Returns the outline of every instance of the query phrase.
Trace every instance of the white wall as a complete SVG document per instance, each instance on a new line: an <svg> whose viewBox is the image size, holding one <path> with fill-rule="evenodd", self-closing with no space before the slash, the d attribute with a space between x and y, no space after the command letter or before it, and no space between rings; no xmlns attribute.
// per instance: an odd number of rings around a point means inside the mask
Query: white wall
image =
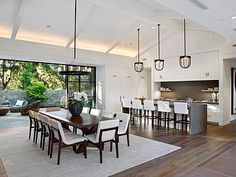
<svg viewBox="0 0 236 177"><path fill-rule="evenodd" d="M84 50L77 50L78 56L74 64L78 64L96 66L97 68L97 74L96 78L97 84L97 98L98 108L102 109L106 109L109 111L120 111L120 96L132 98L138 95L138 83L139 79L138 74L134 72L133 68L134 58L103 53ZM69 64L73 61L72 56L73 50L70 48L61 47L57 46L34 43L30 42L18 41L8 39L0 38L0 58L25 60L42 62L59 63Z"/></svg>

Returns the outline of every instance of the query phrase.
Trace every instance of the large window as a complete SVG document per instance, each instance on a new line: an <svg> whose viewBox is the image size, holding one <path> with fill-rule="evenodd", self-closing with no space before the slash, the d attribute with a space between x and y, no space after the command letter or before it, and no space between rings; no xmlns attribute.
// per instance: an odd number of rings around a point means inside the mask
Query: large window
<svg viewBox="0 0 236 177"><path fill-rule="evenodd" d="M23 61L8 60L0 59L0 90L26 90L28 86L34 82L39 82L43 84L50 92L50 90L57 91L55 90L67 92L70 97L74 91L86 92L90 98L90 102L88 106L95 107L96 93L96 68L90 67L92 72L88 75L78 76L63 76L59 74L60 71L65 70L69 67L75 70L89 68L85 66L68 66L61 64L57 64L43 63Z"/></svg>

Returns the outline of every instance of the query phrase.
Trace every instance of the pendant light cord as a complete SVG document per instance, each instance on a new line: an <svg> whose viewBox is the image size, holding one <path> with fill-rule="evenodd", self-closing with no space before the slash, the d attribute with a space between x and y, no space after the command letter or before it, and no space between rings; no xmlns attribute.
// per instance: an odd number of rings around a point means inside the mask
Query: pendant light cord
<svg viewBox="0 0 236 177"><path fill-rule="evenodd" d="M186 57L186 29L185 18L184 21L184 54Z"/></svg>
<svg viewBox="0 0 236 177"><path fill-rule="evenodd" d="M158 55L158 59L160 59L160 24L157 24L157 36L158 46L157 50L158 48L157 53L158 51L157 57Z"/></svg>
<svg viewBox="0 0 236 177"><path fill-rule="evenodd" d="M74 48L73 57L73 61L70 63L73 64L76 58L77 42L76 43L77 33L76 35L77 31L77 0L75 0L74 9Z"/></svg>
<svg viewBox="0 0 236 177"><path fill-rule="evenodd" d="M140 36L139 38L140 28L137 29L138 33L138 56L137 54L138 58L138 63L140 60L140 47L139 44L140 46L139 42Z"/></svg>

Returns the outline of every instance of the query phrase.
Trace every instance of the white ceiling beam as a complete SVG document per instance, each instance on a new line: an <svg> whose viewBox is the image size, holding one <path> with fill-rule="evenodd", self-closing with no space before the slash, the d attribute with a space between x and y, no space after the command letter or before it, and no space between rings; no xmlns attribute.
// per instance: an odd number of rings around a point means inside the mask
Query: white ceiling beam
<svg viewBox="0 0 236 177"><path fill-rule="evenodd" d="M95 5L93 5L89 11L84 16L82 20L82 22L78 23L78 18L77 21L77 29L80 29L78 30L77 31L76 38L78 38L78 37L83 31L88 23L88 18L89 20L91 16L95 13L96 9L97 9ZM71 45L74 41L74 36L72 36L68 42L66 46L67 48L71 46Z"/></svg>
<svg viewBox="0 0 236 177"><path fill-rule="evenodd" d="M15 39L17 34L18 33L21 22L24 12L26 8L27 0L20 0L20 2L16 15L16 19L14 23L13 29L11 37L11 39Z"/></svg>
<svg viewBox="0 0 236 177"><path fill-rule="evenodd" d="M141 25L141 21L139 20L136 21L127 28L127 29L122 32L122 35L118 35L120 36L118 37L114 40L112 46L104 53L108 53L117 46L126 38L133 32L137 29L136 28L140 26Z"/></svg>

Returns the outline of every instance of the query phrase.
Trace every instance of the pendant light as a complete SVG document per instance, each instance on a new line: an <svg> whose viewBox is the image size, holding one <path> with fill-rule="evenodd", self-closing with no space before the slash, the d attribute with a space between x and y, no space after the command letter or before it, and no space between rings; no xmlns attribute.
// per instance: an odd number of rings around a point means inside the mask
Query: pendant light
<svg viewBox="0 0 236 177"><path fill-rule="evenodd" d="M140 28L138 28L137 30L137 34L138 40L137 38L138 44L138 54L137 55L138 61L134 63L134 70L137 72L142 72L144 68L143 66L143 62L140 62L140 48L139 44L140 36L139 38Z"/></svg>
<svg viewBox="0 0 236 177"><path fill-rule="evenodd" d="M76 58L77 43L76 39L77 37L76 33L77 35L77 0L75 0L74 3L75 3L74 6L74 42L73 57L73 61L70 63L73 64ZM77 71L70 70L68 69L72 67L70 67L66 66L66 71L60 71L59 74L64 75L89 75L91 73L91 69L87 69L87 67L85 67L86 70L81 71L80 69Z"/></svg>
<svg viewBox="0 0 236 177"><path fill-rule="evenodd" d="M164 66L164 61L165 60L161 59L160 54L160 24L158 24L157 27L157 59L154 60L155 69L158 71L159 71L163 70Z"/></svg>
<svg viewBox="0 0 236 177"><path fill-rule="evenodd" d="M180 56L179 61L180 66L184 69L186 69L190 67L191 63L191 56L188 56L186 53L186 31L185 18L184 21L184 55L182 56Z"/></svg>

